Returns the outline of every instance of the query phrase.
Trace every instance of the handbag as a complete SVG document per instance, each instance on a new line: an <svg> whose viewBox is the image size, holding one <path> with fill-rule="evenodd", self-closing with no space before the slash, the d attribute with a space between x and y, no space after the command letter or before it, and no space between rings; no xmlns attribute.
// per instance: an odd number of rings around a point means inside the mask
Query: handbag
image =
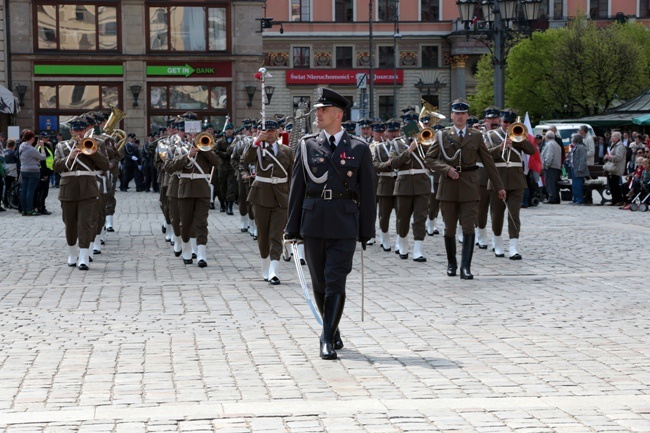
<svg viewBox="0 0 650 433"><path fill-rule="evenodd" d="M603 166L603 171L604 171L612 175L616 175L617 168L615 163L612 161L607 161Z"/></svg>

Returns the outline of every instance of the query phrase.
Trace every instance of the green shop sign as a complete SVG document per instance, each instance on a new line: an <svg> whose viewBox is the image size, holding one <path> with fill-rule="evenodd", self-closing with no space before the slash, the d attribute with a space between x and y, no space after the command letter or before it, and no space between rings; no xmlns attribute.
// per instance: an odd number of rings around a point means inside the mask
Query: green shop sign
<svg viewBox="0 0 650 433"><path fill-rule="evenodd" d="M63 64L54 64L42 65L36 64L34 67L34 75L56 75L73 76L86 75L90 76L105 75L123 75L124 69L122 65L85 65Z"/></svg>
<svg viewBox="0 0 650 433"><path fill-rule="evenodd" d="M207 76L216 77L231 77L231 63L227 62L202 62L204 63L181 64L149 63L146 67L146 76L152 76L185 77Z"/></svg>

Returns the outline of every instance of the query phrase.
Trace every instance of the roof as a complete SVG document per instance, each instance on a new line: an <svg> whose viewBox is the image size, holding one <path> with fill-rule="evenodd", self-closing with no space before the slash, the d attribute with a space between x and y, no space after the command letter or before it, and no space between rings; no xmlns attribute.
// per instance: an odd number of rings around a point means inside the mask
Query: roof
<svg viewBox="0 0 650 433"><path fill-rule="evenodd" d="M650 114L650 87L640 95L634 99L604 112L603 114L574 119L558 120L552 120L544 121L545 124L558 123L585 123L594 126L624 126L634 124L633 119L638 118L646 114Z"/></svg>

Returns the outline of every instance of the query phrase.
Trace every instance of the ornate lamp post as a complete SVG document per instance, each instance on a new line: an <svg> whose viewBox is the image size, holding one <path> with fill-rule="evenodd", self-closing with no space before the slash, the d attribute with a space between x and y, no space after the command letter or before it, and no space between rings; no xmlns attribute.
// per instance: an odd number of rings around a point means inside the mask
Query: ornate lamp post
<svg viewBox="0 0 650 433"><path fill-rule="evenodd" d="M499 107L504 107L505 99L504 95L505 83L505 59L506 55L505 42L516 31L513 27L513 22L517 17L520 10L526 23L518 26L520 31L530 31L530 23L538 18L542 0L482 0L480 8L484 22L488 25L488 29L483 31L475 30L479 34L485 34L493 39L493 47L492 51L494 68L494 104ZM459 9L460 19L465 25L465 30L470 33L470 24L476 21L478 0L457 0L457 5Z"/></svg>

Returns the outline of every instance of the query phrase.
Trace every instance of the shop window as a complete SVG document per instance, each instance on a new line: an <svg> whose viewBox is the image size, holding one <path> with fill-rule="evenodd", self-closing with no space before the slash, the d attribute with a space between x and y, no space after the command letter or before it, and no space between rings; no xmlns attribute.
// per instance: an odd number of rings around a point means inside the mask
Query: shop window
<svg viewBox="0 0 650 433"><path fill-rule="evenodd" d="M421 59L423 68L435 68L439 67L439 46L421 46Z"/></svg>
<svg viewBox="0 0 650 433"><path fill-rule="evenodd" d="M148 8L149 38L149 51L193 52L222 51L227 51L227 10L225 6L217 7L166 5L152 5Z"/></svg>
<svg viewBox="0 0 650 433"><path fill-rule="evenodd" d="M394 46L378 46L378 66L381 68L393 68L395 64Z"/></svg>
<svg viewBox="0 0 650 433"><path fill-rule="evenodd" d="M311 15L310 4L311 0L291 0L291 21L299 21L306 22L311 20Z"/></svg>
<svg viewBox="0 0 650 433"><path fill-rule="evenodd" d="M353 68L353 47L342 47L338 46L340 47L336 47L336 68Z"/></svg>
<svg viewBox="0 0 650 433"><path fill-rule="evenodd" d="M394 99L392 95L388 96L379 96L379 117L385 121L393 117L394 111Z"/></svg>
<svg viewBox="0 0 650 433"><path fill-rule="evenodd" d="M354 9L353 0L335 0L335 22L353 22L354 17L353 13Z"/></svg>
<svg viewBox="0 0 650 433"><path fill-rule="evenodd" d="M310 47L293 47L293 68L310 68Z"/></svg>
<svg viewBox="0 0 650 433"><path fill-rule="evenodd" d="M63 4L55 5L42 2L35 2L35 20L37 24L36 50L79 51L118 51L118 39L119 30L117 2L102 4Z"/></svg>
<svg viewBox="0 0 650 433"><path fill-rule="evenodd" d="M421 4L421 22L430 22L439 21L440 13L440 0L420 0Z"/></svg>

